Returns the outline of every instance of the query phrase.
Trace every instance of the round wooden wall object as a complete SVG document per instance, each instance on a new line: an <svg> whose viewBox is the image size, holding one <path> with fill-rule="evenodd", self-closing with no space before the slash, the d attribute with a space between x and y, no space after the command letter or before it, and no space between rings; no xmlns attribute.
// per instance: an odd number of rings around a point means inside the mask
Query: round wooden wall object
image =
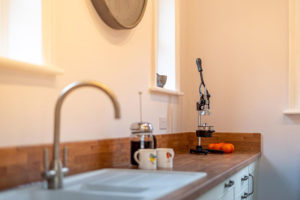
<svg viewBox="0 0 300 200"><path fill-rule="evenodd" d="M144 14L146 8L147 2L147 0L91 0L93 5L95 8L98 14L103 20L106 24L115 29L131 29L135 27L141 20Z"/></svg>

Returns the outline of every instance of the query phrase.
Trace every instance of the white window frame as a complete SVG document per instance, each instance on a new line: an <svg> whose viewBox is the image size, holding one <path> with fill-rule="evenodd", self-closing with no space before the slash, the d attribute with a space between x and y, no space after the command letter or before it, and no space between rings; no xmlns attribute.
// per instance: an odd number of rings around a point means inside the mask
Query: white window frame
<svg viewBox="0 0 300 200"><path fill-rule="evenodd" d="M41 65L34 64L16 60L11 59L4 57L0 57L0 69L23 71L31 73L45 74L50 75L54 75L63 74L63 69L53 66L51 57L53 54L53 19L54 15L53 10L53 0L42 0L42 33L43 59L45 64ZM0 7L4 8L3 11L0 11L0 15L1 23L7 23L7 9L7 5L0 5ZM2 39L0 40L1 44L7 45L7 40L6 31L0 30L0 34Z"/></svg>
<svg viewBox="0 0 300 200"><path fill-rule="evenodd" d="M300 58L300 4L300 0L289 0L289 102L288 109L284 111L284 114L291 115L300 114Z"/></svg>
<svg viewBox="0 0 300 200"><path fill-rule="evenodd" d="M176 89L174 90L167 89L158 87L156 85L157 61L158 45L158 30L157 32L158 24L158 2L156 2L160 0L154 0L152 1L153 9L153 19L152 48L152 62L151 67L152 65L151 76L151 85L149 89L150 92L171 95L180 96L184 95L184 93L180 91L180 22L180 5L179 7L180 0L174 0L175 2L175 60L175 85Z"/></svg>

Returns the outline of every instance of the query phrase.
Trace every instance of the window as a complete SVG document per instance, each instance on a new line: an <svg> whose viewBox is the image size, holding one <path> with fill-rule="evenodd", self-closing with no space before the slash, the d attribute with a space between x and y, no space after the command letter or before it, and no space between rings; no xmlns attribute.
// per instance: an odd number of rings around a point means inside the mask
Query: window
<svg viewBox="0 0 300 200"><path fill-rule="evenodd" d="M175 23L179 16L178 1L180 0L154 0L154 46L153 50L154 58L153 66L154 70L152 81L153 82L150 91L156 92L160 92L175 95L183 95L180 91L179 74L179 57L179 23ZM156 73L167 76L167 80L165 86L162 88L157 87L156 81Z"/></svg>
<svg viewBox="0 0 300 200"><path fill-rule="evenodd" d="M50 66L50 63L48 55L49 51L49 47L48 43L51 41L49 36L50 16L45 16L50 14L49 10L51 9L50 4L51 0L32 0L28 1L24 0L0 0L0 59L1 67L27 70L34 71L54 73L54 74L62 72L60 69Z"/></svg>
<svg viewBox="0 0 300 200"><path fill-rule="evenodd" d="M300 114L300 0L289 0L289 106L288 110L284 111L285 114Z"/></svg>
<svg viewBox="0 0 300 200"><path fill-rule="evenodd" d="M157 8L158 10L157 33L157 73L163 75L167 75L168 77L165 87L167 89L176 90L175 79L175 0L159 0Z"/></svg>

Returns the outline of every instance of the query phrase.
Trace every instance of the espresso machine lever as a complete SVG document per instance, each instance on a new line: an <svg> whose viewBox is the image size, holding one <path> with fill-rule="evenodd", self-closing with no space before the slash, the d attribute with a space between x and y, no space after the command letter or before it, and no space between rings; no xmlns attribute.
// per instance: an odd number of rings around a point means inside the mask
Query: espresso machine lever
<svg viewBox="0 0 300 200"><path fill-rule="evenodd" d="M212 133L215 132L214 127L209 125L205 122L202 122L202 118L205 116L209 116L210 114L210 99L211 95L208 91L203 78L203 73L202 62L200 58L197 58L196 61L197 67L200 74L200 83L199 90L200 98L196 105L196 109L198 112L198 128L196 131L196 135L198 139L198 144L195 149L190 149L190 153L201 154L208 154L208 152L219 153L224 153L223 151L204 149L202 148L201 143L201 137L212 137Z"/></svg>

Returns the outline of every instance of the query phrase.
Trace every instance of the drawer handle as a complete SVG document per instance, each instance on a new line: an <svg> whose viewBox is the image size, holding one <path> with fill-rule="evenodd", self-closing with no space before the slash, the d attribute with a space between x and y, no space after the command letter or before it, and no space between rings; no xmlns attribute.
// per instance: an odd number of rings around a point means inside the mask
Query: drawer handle
<svg viewBox="0 0 300 200"><path fill-rule="evenodd" d="M228 188L234 185L234 181L230 180L229 183L225 183L225 188Z"/></svg>
<svg viewBox="0 0 300 200"><path fill-rule="evenodd" d="M240 181L244 181L248 180L249 176L246 176L246 175L240 179L242 180Z"/></svg>
<svg viewBox="0 0 300 200"><path fill-rule="evenodd" d="M247 193L243 193L245 194L241 196L241 199L245 199L250 195Z"/></svg>
<svg viewBox="0 0 300 200"><path fill-rule="evenodd" d="M251 195L254 193L254 186L255 188L254 181L254 176L251 174L248 175L252 178L252 191L248 194Z"/></svg>

